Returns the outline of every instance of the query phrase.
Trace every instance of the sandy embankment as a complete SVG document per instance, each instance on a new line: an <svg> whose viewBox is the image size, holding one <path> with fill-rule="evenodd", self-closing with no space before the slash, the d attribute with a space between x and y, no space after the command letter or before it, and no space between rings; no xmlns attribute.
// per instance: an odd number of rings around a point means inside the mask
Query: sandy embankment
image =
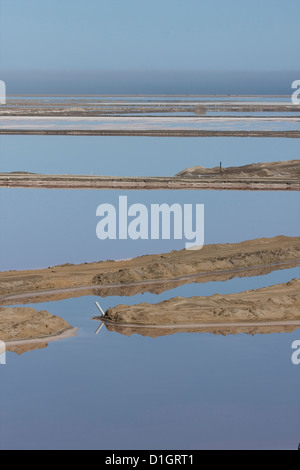
<svg viewBox="0 0 300 470"><path fill-rule="evenodd" d="M181 189L192 190L196 189L209 190L269 190L300 191L300 160L290 160L265 163L251 164L242 166L223 168L218 167L206 168L199 166L188 168L173 176L167 177L151 176L143 177L88 175L62 175L40 174L22 172L0 173L0 187L13 188L36 188L59 189L115 189L138 190L160 190Z"/></svg>
<svg viewBox="0 0 300 470"><path fill-rule="evenodd" d="M16 352L20 354L26 351L43 348L47 346L48 342L57 340L66 337L75 335L76 329L71 327L69 323L57 316L51 314L45 310L39 311L32 308L17 307L9 308L0 307L0 339L5 342L7 350Z"/></svg>
<svg viewBox="0 0 300 470"><path fill-rule="evenodd" d="M211 327L232 326L244 323L246 327L257 326L261 323L268 328L268 323L281 322L290 322L297 321L300 328L300 280L295 279L285 284L280 284L270 287L233 294L221 295L217 294L209 297L193 297L189 298L177 297L155 304L143 303L135 305L121 305L108 309L101 319L107 322L121 325L176 326L184 325L196 328L198 326Z"/></svg>
<svg viewBox="0 0 300 470"><path fill-rule="evenodd" d="M151 255L130 260L127 267L113 271L100 273L93 278L93 283L102 285L117 284L126 284L157 280L162 281L170 279L186 279L190 276L193 282L193 277L200 273L205 275L214 274L235 274L239 271L271 265L276 269L280 262L297 260L300 265L300 237L278 237L271 239L258 239L235 244L213 245L206 245L200 250L190 251L186 250L176 251L160 255Z"/></svg>
<svg viewBox="0 0 300 470"><path fill-rule="evenodd" d="M77 265L67 264L39 270L0 272L0 301L2 305L8 305L26 297L31 299L35 296L40 298L58 294L60 298L71 297L77 290L87 294L90 290L97 291L102 295L132 295L136 293L149 291L159 293L173 287L172 283L176 285L194 282L203 282L263 274L279 269L284 269L300 265L300 237L290 237L280 236L273 238L256 239L234 244L222 244L206 245L200 250L181 250L163 254L147 255L124 261L106 261Z"/></svg>
<svg viewBox="0 0 300 470"><path fill-rule="evenodd" d="M112 190L189 190L220 190L243 191L300 191L300 178L280 176L275 177L269 176L260 177L250 176L236 177L227 175L223 176L219 174L211 175L196 175L172 177L127 177L95 175L67 175L27 174L15 172L16 173L0 173L0 187L9 188L63 189L86 189L97 190L101 189Z"/></svg>
<svg viewBox="0 0 300 470"><path fill-rule="evenodd" d="M241 137L278 138L300 138L300 130L224 130L184 129L132 129L128 130L118 129L61 129L39 129L35 128L29 129L24 129L0 128L0 135L48 135L81 136L136 136L159 137Z"/></svg>

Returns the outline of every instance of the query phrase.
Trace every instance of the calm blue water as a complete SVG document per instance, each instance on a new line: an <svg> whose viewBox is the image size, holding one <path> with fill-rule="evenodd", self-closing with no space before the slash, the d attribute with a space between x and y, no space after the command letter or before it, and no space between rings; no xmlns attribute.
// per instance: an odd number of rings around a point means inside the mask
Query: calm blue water
<svg viewBox="0 0 300 470"><path fill-rule="evenodd" d="M150 238L145 240L99 240L96 235L96 226L100 219L96 215L96 210L99 205L105 203L113 204L119 214L119 195L127 195L128 206L137 203L145 204L150 215L152 204L194 204L205 204L204 227L205 243L234 243L262 237L274 237L279 235L298 236L300 227L299 209L300 205L300 192L281 192L207 191L131 191L126 193L122 191L22 189L0 189L0 219L6 222L1 225L0 238L1 253L0 270L17 269L42 268L68 262L79 263L110 259L123 259L149 253L159 253L184 248L186 239L176 240L171 230L171 240L154 240ZM148 215L149 227L152 221Z"/></svg>
<svg viewBox="0 0 300 470"><path fill-rule="evenodd" d="M131 176L168 176L173 175L188 167L199 165L206 167L216 167L222 161L223 166L244 165L253 163L295 159L300 159L300 150L299 139L275 138L238 138L234 137L204 138L188 138L124 137L106 136L102 137L68 136L18 136L0 135L0 151L1 155L0 170L4 172L17 171L24 171L53 174L93 174Z"/></svg>
<svg viewBox="0 0 300 470"><path fill-rule="evenodd" d="M130 297L107 297L103 299L93 296L29 305L39 310L44 309L61 316L73 326L78 327L77 336L52 343L45 349L27 352L20 356L7 352L7 364L0 369L1 449L77 449L222 449L256 449L297 448L300 430L299 417L299 367L291 363L291 343L300 337L300 332L249 336L245 334L222 336L216 336L209 333L178 333L153 339L135 334L129 337L102 329L96 337L95 331L99 323L90 318L98 313L93 301L99 300L103 308L121 303L156 302L177 295L208 295L241 291L287 281L299 275L300 267L251 278L235 279L231 281L183 286L158 296L147 294Z"/></svg>
<svg viewBox="0 0 300 470"><path fill-rule="evenodd" d="M135 336L128 338L102 329L100 336L94 336L89 326L90 338L75 338L49 345L46 349L27 353L22 356L8 355L8 365L1 367L1 449L181 449L218 449L227 448L256 449L297 448L299 437L299 367L291 363L291 342L300 337L300 330L290 334L275 334L251 337L244 335L222 337L209 334L180 334L154 339Z"/></svg>
<svg viewBox="0 0 300 470"><path fill-rule="evenodd" d="M77 336L52 343L46 348L22 354L7 353L7 364L0 367L0 449L278 449L296 449L300 438L299 414L300 367L291 364L292 342L300 339L300 329L293 332L251 336L244 334L224 336L207 333L177 333L152 339L135 334L129 337L103 328L95 335L99 322L90 319L99 313L94 303L97 299L104 309L120 304L154 303L176 296L199 296L240 292L285 282L300 275L300 267L254 277L233 279L229 281L184 285L157 295L148 293L127 297L104 297L89 296L27 305L39 310L44 309L63 318L78 329ZM1 171L25 170L46 173L90 173L130 175L169 175L193 165L216 166L222 160L223 166L299 158L299 144L297 139L170 139L114 137L90 138L82 137L0 136ZM96 207L103 202L118 204L119 191L88 191L0 189L0 270L46 267L67 262L77 263L111 258L116 259L183 248L181 240L113 240L102 242L96 238ZM299 208L299 193L276 192L164 191L133 191L127 193L129 204L140 202L148 206L153 203L205 203L205 243L232 243L254 238L281 235L298 236L300 227Z"/></svg>

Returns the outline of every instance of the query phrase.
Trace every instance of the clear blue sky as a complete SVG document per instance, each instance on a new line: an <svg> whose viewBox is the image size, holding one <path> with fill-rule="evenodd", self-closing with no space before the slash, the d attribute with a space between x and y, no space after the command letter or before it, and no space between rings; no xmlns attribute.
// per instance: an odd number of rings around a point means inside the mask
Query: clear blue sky
<svg viewBox="0 0 300 470"><path fill-rule="evenodd" d="M0 0L0 77L8 82L8 92L17 90L22 80L23 90L41 92L51 85L54 92L69 89L74 92L86 89L97 91L97 83L102 82L102 88L111 92L119 91L131 92L142 92L148 89L156 92L165 90L174 79L173 91L195 92L202 77L189 75L189 71L204 73L201 91L230 93L234 92L257 91L260 86L264 92L290 94L290 82L300 77L294 71L299 71L298 48L300 41L300 0L292 0L90 0ZM263 75L256 79L257 84L253 86L253 76L259 71L277 71L277 75ZM247 79L252 88L239 89L239 85ZM177 75L159 75L163 71L176 71ZM213 71L227 72L227 76L211 75ZM133 74L138 73L152 72L154 77ZM244 75L235 74L232 79L232 71L242 71ZM267 85L273 79L273 91ZM212 80L218 82L216 86L209 86ZM32 90L30 86L34 81L38 85ZM231 87L221 85L231 82ZM121 75L125 71L131 75ZM70 82L75 85L71 90Z"/></svg>
<svg viewBox="0 0 300 470"><path fill-rule="evenodd" d="M54 0L50 1L30 0L0 0L1 17L0 24L1 53L0 58L0 69L74 69L78 70L97 69L106 70L133 69L222 70L297 70L300 36L300 4L299 0L144 0Z"/></svg>

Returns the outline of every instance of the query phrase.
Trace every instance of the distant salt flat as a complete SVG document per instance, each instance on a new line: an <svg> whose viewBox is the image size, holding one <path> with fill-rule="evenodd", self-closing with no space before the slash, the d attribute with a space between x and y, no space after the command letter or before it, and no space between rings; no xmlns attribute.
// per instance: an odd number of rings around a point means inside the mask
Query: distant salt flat
<svg viewBox="0 0 300 470"><path fill-rule="evenodd" d="M52 118L46 116L38 117L24 117L6 116L0 118L0 129L31 130L37 129L48 130L70 130L74 129L79 130L122 130L126 131L139 130L220 130L232 131L237 130L255 131L259 130L272 131L300 131L300 117L236 117L184 117L180 116L166 117L151 117L147 116L131 117L58 117Z"/></svg>

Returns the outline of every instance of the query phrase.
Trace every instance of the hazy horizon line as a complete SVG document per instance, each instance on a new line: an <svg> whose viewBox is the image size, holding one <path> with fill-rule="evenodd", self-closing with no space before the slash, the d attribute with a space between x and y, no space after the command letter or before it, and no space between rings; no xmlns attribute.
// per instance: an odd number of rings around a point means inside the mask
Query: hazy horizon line
<svg viewBox="0 0 300 470"><path fill-rule="evenodd" d="M107 94L128 95L132 94L191 95L288 95L292 93L291 85L294 80L300 79L300 72L291 70L287 71L221 70L187 70L155 69L85 70L45 70L39 69L33 70L12 69L0 72L0 79L5 81L8 94L99 94Z"/></svg>

